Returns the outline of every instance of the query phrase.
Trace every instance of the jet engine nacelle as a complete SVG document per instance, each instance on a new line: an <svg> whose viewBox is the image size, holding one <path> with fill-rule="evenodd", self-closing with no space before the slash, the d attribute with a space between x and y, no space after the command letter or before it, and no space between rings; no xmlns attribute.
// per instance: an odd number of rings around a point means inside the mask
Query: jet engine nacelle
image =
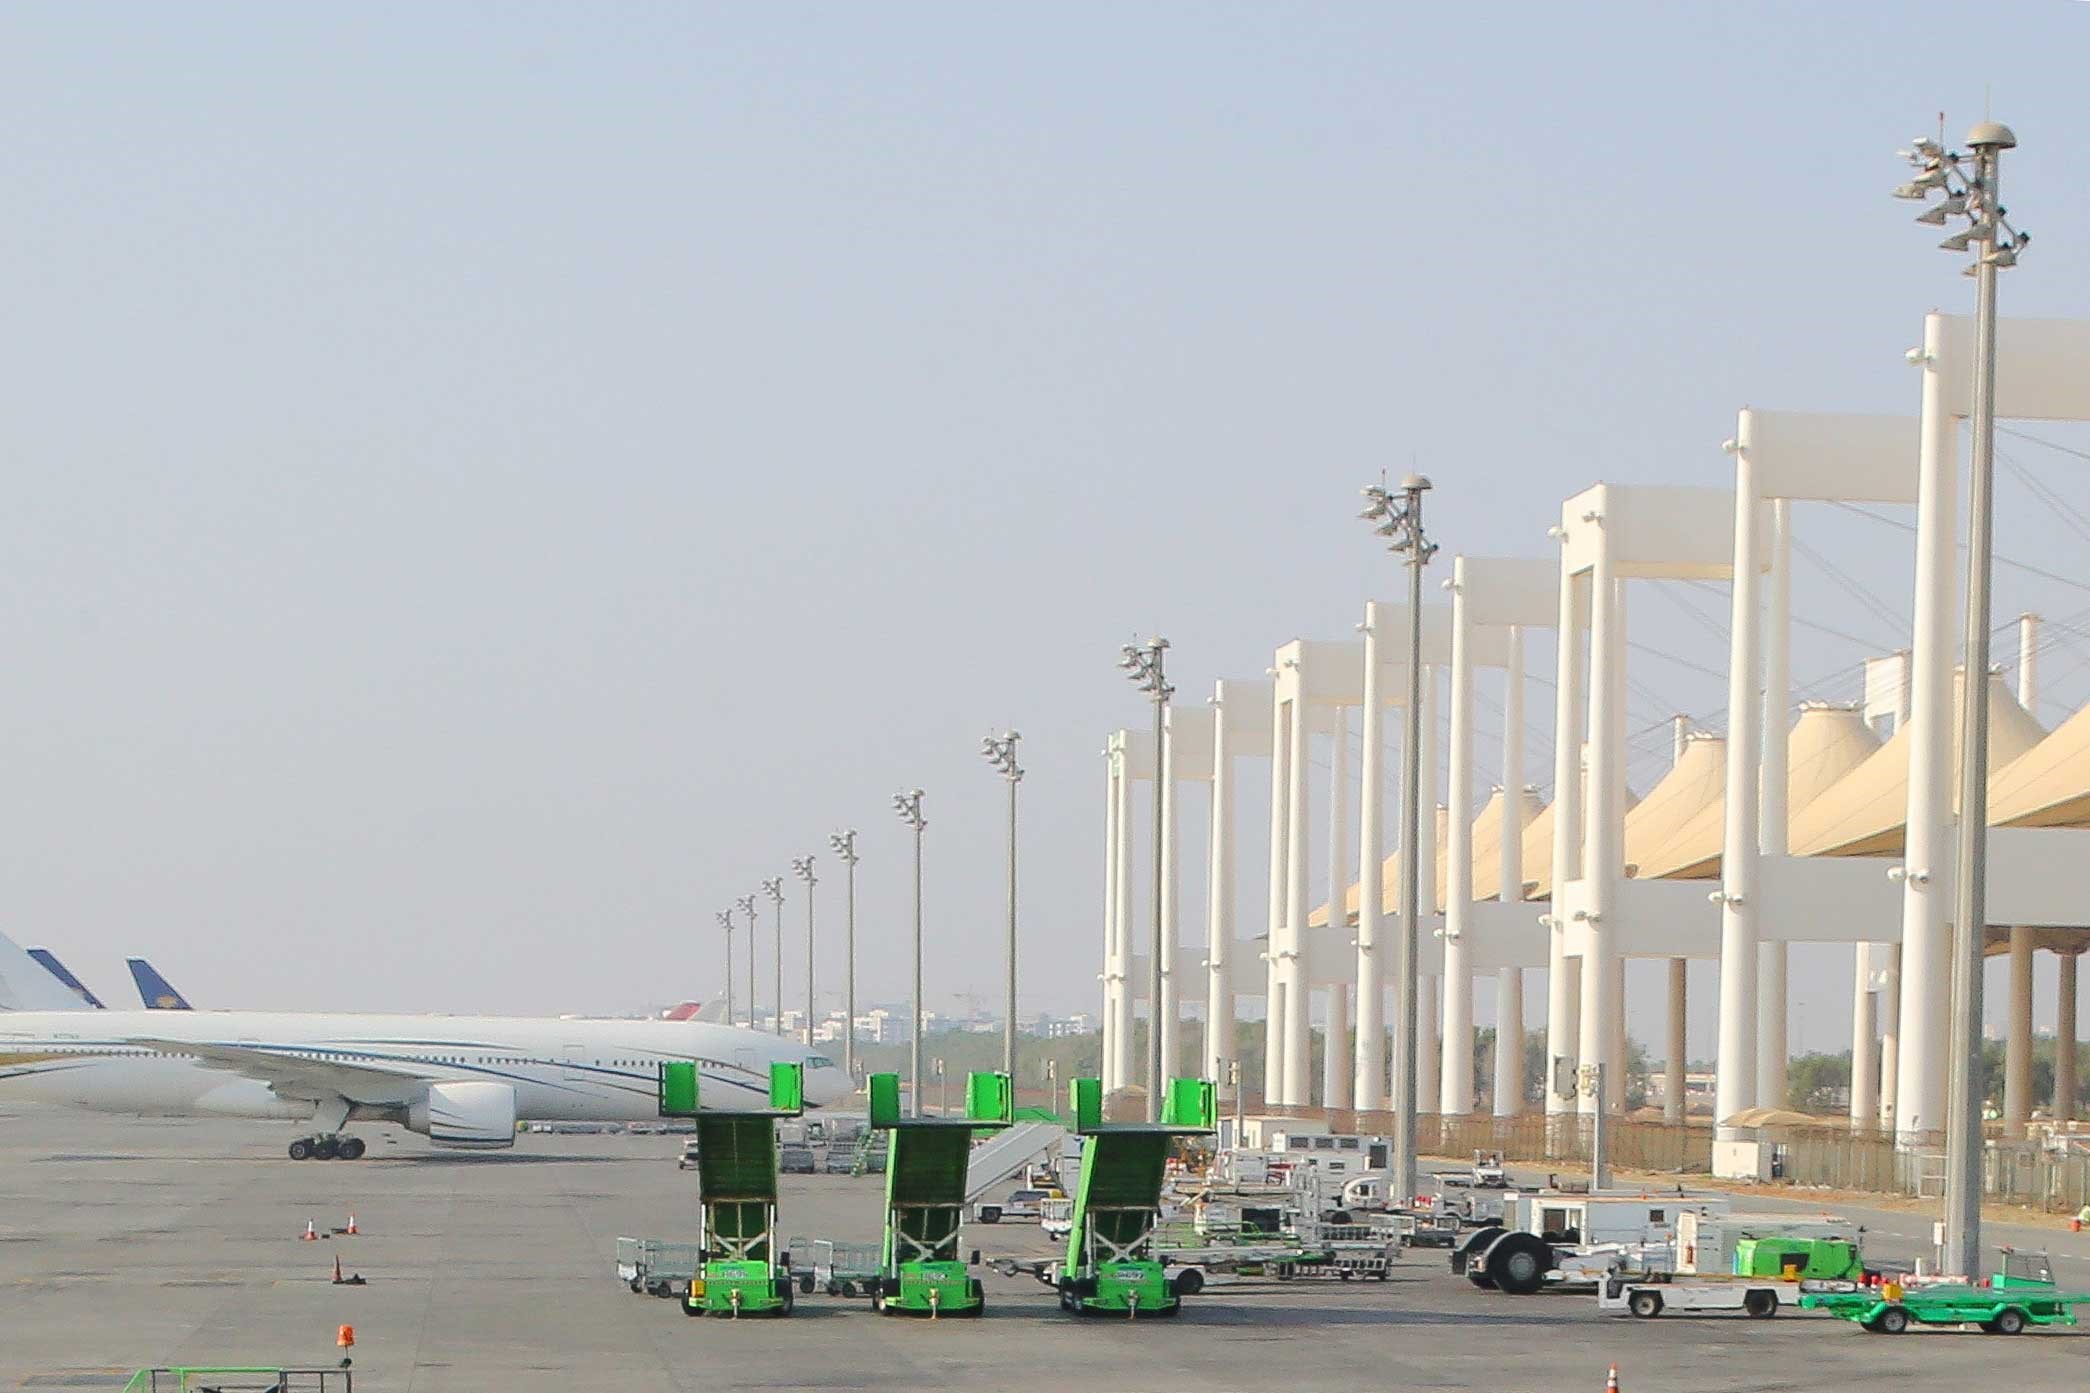
<svg viewBox="0 0 2090 1393"><path fill-rule="evenodd" d="M410 1104L406 1125L410 1131L426 1135L437 1146L474 1149L510 1148L516 1140L516 1092L511 1085L493 1082L459 1081L430 1084L424 1097Z"/></svg>

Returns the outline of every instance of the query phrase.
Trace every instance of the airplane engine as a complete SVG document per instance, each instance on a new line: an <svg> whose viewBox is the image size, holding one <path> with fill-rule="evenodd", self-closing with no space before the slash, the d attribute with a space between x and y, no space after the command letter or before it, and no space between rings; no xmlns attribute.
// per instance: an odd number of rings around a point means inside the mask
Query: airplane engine
<svg viewBox="0 0 2090 1393"><path fill-rule="evenodd" d="M508 1148L514 1146L516 1131L516 1098L513 1086L495 1082L461 1081L430 1084L424 1097L409 1104L407 1129L427 1136L438 1146L471 1149Z"/></svg>

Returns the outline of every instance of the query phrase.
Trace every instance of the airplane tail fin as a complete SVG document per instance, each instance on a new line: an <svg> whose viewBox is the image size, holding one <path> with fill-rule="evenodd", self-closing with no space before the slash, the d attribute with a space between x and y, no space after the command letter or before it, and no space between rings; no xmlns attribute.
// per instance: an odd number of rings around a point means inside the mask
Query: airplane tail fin
<svg viewBox="0 0 2090 1393"><path fill-rule="evenodd" d="M48 949L43 947L32 947L27 950L29 956L72 992L91 1009L106 1009L105 1004Z"/></svg>
<svg viewBox="0 0 2090 1393"><path fill-rule="evenodd" d="M4 934L0 934L0 1010L41 1011L87 1010L77 995Z"/></svg>
<svg viewBox="0 0 2090 1393"><path fill-rule="evenodd" d="M193 1006L146 960L137 956L125 959L143 1004L148 1009L191 1010Z"/></svg>
<svg viewBox="0 0 2090 1393"><path fill-rule="evenodd" d="M726 1023L723 1001L705 1003L692 1000L686 1000L663 1012L663 1019L673 1021L694 1021L708 1023Z"/></svg>

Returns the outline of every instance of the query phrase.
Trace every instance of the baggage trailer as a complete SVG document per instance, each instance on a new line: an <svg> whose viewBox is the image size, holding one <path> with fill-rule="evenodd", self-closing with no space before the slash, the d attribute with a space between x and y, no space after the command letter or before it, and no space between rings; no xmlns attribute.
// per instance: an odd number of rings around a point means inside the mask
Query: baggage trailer
<svg viewBox="0 0 2090 1393"><path fill-rule="evenodd" d="M2062 1293L2057 1289L2046 1253L2024 1254L2003 1247L2003 1268L1984 1286L1958 1280L1906 1288L1890 1280L1875 1287L1847 1283L1821 1284L1841 1289L1804 1291L1799 1304L1854 1322L1870 1333L1901 1334L1915 1324L1939 1326L1975 1326L1988 1334L2015 1335L2034 1325L2076 1325L2074 1307L2090 1303L2090 1292Z"/></svg>
<svg viewBox="0 0 2090 1393"><path fill-rule="evenodd" d="M698 1269L701 1244L621 1236L616 1240L617 1276L634 1292L664 1297L681 1294Z"/></svg>
<svg viewBox="0 0 2090 1393"><path fill-rule="evenodd" d="M1598 1285L1598 1308L1606 1314L1652 1319L1668 1312L1738 1312L1753 1318L1774 1317L1782 1305L1790 1304L1802 1293L1799 1282L1656 1275L1636 1280L1614 1272Z"/></svg>
<svg viewBox="0 0 2090 1393"><path fill-rule="evenodd" d="M1203 1284L1171 1281L1154 1242L1168 1157L1176 1137L1210 1135L1216 1114L1215 1086L1205 1079L1170 1079L1158 1123L1106 1123L1102 1117L1102 1090L1099 1078L1073 1079L1070 1088L1077 1129L1084 1139L1081 1168L1063 1261L1043 1269L1041 1278L1057 1288L1062 1309L1077 1314L1174 1315L1180 1308L1180 1295Z"/></svg>
<svg viewBox="0 0 2090 1393"><path fill-rule="evenodd" d="M790 1315L794 1304L789 1259L777 1246L777 1119L797 1117L803 1112L803 1078L800 1064L777 1062L770 1069L770 1109L760 1112L708 1112L699 1103L699 1070L694 1062L667 1061L659 1068L659 1105L662 1116L695 1118L700 1148L698 1168L701 1213L699 1267L687 1284L683 1307L687 1315Z"/></svg>
<svg viewBox="0 0 2090 1393"><path fill-rule="evenodd" d="M1013 1122L1013 1083L1007 1074L975 1072L969 1076L965 1117L903 1117L897 1073L871 1074L869 1081L870 1123L890 1135L885 1194L885 1220L879 1271L871 1291L874 1309L887 1314L977 1316L984 1308L984 1291L961 1253L962 1226L967 1203L969 1163L974 1132L1005 1128Z"/></svg>

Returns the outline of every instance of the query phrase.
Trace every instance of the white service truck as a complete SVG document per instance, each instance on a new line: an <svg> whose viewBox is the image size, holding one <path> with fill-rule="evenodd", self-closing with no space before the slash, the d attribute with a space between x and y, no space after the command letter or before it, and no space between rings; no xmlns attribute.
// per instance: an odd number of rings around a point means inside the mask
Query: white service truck
<svg viewBox="0 0 2090 1393"><path fill-rule="evenodd" d="M1502 1226L1475 1229L1452 1247L1451 1268L1477 1286L1523 1296L1543 1289L1593 1285L1612 1271L1668 1271L1674 1268L1678 1223L1684 1213L1706 1216L1727 1213L1731 1201L1723 1194L1610 1190L1596 1193L1539 1190L1515 1192L1506 1198Z"/></svg>

